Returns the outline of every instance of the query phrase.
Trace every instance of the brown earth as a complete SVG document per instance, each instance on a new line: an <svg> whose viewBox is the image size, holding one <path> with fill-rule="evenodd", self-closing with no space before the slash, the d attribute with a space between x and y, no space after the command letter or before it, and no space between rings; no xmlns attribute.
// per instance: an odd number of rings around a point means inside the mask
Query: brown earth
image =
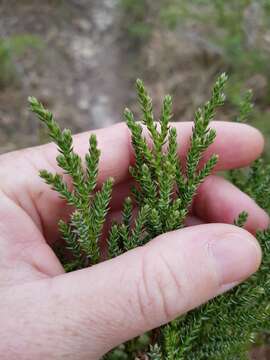
<svg viewBox="0 0 270 360"><path fill-rule="evenodd" d="M117 2L105 0L79 1L23 1L5 0L0 2L0 38L12 37L18 34L33 34L39 37L41 44L41 49L27 49L18 57L13 57L16 68L16 81L0 91L0 130L1 152L34 144L40 143L39 124L29 114L27 107L27 96L32 95L39 99L52 110L62 126L69 127L75 132L106 126L121 119L121 113L129 95L126 72L128 71L125 56L125 49L118 40L119 36L119 22L116 11Z"/></svg>

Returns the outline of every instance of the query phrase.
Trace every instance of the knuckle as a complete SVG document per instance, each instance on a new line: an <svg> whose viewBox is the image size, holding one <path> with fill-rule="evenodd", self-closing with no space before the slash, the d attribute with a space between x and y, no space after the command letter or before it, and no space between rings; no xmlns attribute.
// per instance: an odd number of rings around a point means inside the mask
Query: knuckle
<svg viewBox="0 0 270 360"><path fill-rule="evenodd" d="M150 251L145 251L142 257L140 275L137 288L137 301L140 313L145 323L149 324L149 326L158 322L167 323L177 316L183 304L186 300L184 288L185 281L182 273L179 277L180 271L174 266L170 262L161 252L155 251L149 249Z"/></svg>
<svg viewBox="0 0 270 360"><path fill-rule="evenodd" d="M166 318L166 322L171 320L177 316L179 311L179 302L183 303L183 300L185 300L185 283L183 273L180 274L179 268L174 265L160 252L159 257L160 275L157 279L160 297L160 299L163 309L164 314Z"/></svg>

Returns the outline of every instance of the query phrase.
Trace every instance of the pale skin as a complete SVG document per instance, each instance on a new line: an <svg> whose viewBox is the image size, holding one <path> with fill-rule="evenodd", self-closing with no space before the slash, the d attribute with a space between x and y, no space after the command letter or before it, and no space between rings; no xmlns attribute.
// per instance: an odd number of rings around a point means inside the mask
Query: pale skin
<svg viewBox="0 0 270 360"><path fill-rule="evenodd" d="M252 234L259 228L267 228L269 221L267 214L247 196L226 181L213 175L201 187L193 205L191 217L186 228L159 236L144 247L138 248L110 261L106 261L90 268L66 274L50 246L58 241L57 221L68 216L68 206L38 177L38 169L44 168L52 172L59 172L55 161L56 149L53 144L43 146L6 154L0 157L0 352L2 360L48 360L84 360L97 359L114 347L144 332L159 326L194 308L243 281L259 268L261 257L260 247ZM128 167L134 160L128 132L124 124L119 124L96 132L102 154L100 166L99 185L109 176L113 176L116 184L111 205L113 214L119 214L123 198L127 195L129 182ZM264 142L261 133L246 125L218 122L212 124L217 130L217 140L210 148L206 157L214 152L221 156L216 170L223 170L246 166L258 157L263 149ZM185 157L192 123L177 123L181 158ZM75 150L83 155L87 152L89 132L75 136ZM242 210L248 211L250 216L245 230L230 225Z"/></svg>

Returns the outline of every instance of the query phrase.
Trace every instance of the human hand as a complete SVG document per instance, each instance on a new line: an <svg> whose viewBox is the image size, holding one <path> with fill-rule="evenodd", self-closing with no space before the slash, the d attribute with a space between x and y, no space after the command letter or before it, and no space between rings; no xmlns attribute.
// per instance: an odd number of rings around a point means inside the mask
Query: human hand
<svg viewBox="0 0 270 360"><path fill-rule="evenodd" d="M114 347L144 332L157 327L188 311L236 285L257 270L261 257L260 247L252 234L258 228L266 228L269 221L267 214L262 210L247 196L223 179L215 176L210 176L201 187L193 205L189 227L159 236L145 246L131 251L114 259L89 268L66 274L51 248L58 240L57 223L60 218L67 218L69 210L63 201L41 181L38 175L38 169L43 168L53 172L59 172L55 161L56 149L53 144L7 154L0 157L0 315L1 322L0 339L0 352L2 360L97 359ZM129 185L128 166L134 160L128 130L124 124L119 124L96 132L99 145L102 151L99 180L100 184L109 176L114 176L116 184L111 205L113 216L117 216L124 197L128 194ZM216 152L220 157L218 169L223 170L247 165L259 156L263 148L263 139L258 131L246 125L221 122L211 124L217 131L217 139L207 153ZM177 123L180 147L180 157L185 157L192 123ZM74 137L75 150L82 154L87 152L89 132ZM248 211L250 215L246 227L250 232L230 225L242 210Z"/></svg>

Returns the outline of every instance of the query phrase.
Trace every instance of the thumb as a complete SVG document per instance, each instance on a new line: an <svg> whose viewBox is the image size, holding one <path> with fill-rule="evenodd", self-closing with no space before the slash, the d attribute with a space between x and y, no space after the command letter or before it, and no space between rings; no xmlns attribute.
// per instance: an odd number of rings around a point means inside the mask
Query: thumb
<svg viewBox="0 0 270 360"><path fill-rule="evenodd" d="M145 246L129 252L112 260L102 263L91 268L63 275L50 280L50 286L38 290L38 299L31 305L31 309L39 304L39 316L32 336L38 337L40 352L43 337L46 336L46 355L52 348L51 359L59 359L64 353L67 359L97 359L117 345L149 330L155 328L196 307L240 282L257 270L261 257L261 251L255 238L244 230L230 225L220 224L209 224L191 227L165 234L158 237ZM15 330L18 331L18 323ZM39 353L39 359L43 359Z"/></svg>

